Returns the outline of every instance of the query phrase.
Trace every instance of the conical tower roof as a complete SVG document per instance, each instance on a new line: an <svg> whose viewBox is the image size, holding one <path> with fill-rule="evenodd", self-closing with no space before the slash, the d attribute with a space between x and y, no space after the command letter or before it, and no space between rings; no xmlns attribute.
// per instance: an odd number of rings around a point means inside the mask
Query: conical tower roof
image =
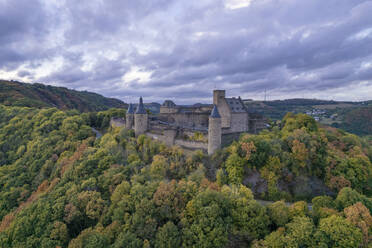
<svg viewBox="0 0 372 248"><path fill-rule="evenodd" d="M221 118L220 113L219 115L218 109L216 105L215 104L211 113L210 117L215 118Z"/></svg>
<svg viewBox="0 0 372 248"><path fill-rule="evenodd" d="M136 112L134 113L139 114L145 114L147 113L145 109L143 104L143 100L142 97L140 97L139 104L137 107Z"/></svg>
<svg viewBox="0 0 372 248"><path fill-rule="evenodd" d="M134 114L134 108L132 103L130 103L128 107L127 114Z"/></svg>

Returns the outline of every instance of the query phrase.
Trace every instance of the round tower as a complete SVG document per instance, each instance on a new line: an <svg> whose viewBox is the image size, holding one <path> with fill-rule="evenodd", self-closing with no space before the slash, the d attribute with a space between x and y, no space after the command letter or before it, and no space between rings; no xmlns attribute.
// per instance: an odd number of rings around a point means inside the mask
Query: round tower
<svg viewBox="0 0 372 248"><path fill-rule="evenodd" d="M221 122L221 117L219 113L216 105L214 105L213 109L210 116L209 117L208 140L208 153L209 155L213 154L216 150L221 148L221 137L222 133Z"/></svg>
<svg viewBox="0 0 372 248"><path fill-rule="evenodd" d="M140 97L139 104L135 112L134 117L134 125L135 135L138 136L145 133L147 131L148 127L148 115L144 107L142 97Z"/></svg>
<svg viewBox="0 0 372 248"><path fill-rule="evenodd" d="M126 129L132 129L134 126L134 109L133 104L130 103L128 107L128 109L126 113Z"/></svg>

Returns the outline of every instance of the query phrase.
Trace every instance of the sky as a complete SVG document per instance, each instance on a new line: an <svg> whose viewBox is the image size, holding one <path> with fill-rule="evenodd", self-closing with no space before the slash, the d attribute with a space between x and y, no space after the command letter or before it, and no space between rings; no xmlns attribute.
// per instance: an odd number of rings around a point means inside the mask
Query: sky
<svg viewBox="0 0 372 248"><path fill-rule="evenodd" d="M136 102L139 96L143 96L145 102L171 100L181 104L200 102L210 103L213 89L225 89L228 96L240 96L244 99L248 98L262 100L266 92L267 99L310 98L359 101L372 99L372 0L186 0L0 0L0 78L32 83L37 82L80 90L85 90L120 99L126 102Z"/></svg>

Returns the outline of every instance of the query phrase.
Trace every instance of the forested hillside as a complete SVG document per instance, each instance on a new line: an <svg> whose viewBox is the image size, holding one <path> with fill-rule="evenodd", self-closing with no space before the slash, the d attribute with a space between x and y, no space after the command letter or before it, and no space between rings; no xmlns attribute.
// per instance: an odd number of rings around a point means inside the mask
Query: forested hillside
<svg viewBox="0 0 372 248"><path fill-rule="evenodd" d="M349 132L353 132L360 135L372 135L372 104L367 106L355 108L350 110L339 111L341 116L342 116L343 120L342 122L338 122L333 124L334 127L341 128Z"/></svg>
<svg viewBox="0 0 372 248"><path fill-rule="evenodd" d="M372 168L372 149L369 140L332 128L322 129L310 116L289 114L277 125L258 135L243 135L239 140L210 157L199 151L190 154L177 147L169 147L143 136L135 138L133 132L122 129L110 129L107 121L113 116L125 114L123 110L110 110L105 112L80 114L76 111L62 111L55 108L45 109L0 106L0 233L0 247L206 247L367 247L371 240L372 216L371 182ZM299 184L316 184L324 191L296 190ZM96 139L91 127L99 129L105 134L100 138ZM259 203L255 198L277 201L266 206ZM283 200L294 202L288 206ZM329 195L318 195L319 191Z"/></svg>
<svg viewBox="0 0 372 248"><path fill-rule="evenodd" d="M45 107L55 107L63 110L76 109L82 112L106 110L110 108L119 108L124 107L127 105L120 100L104 97L98 94L84 91L84 92L72 90L62 87L56 87L48 85L38 84L30 84L11 81L0 80L0 104L11 106L38 107L36 108Z"/></svg>
<svg viewBox="0 0 372 248"><path fill-rule="evenodd" d="M286 100L262 101L245 101L246 107L251 111L260 113L274 121L281 120L288 112L299 113L305 113L312 116L319 122L326 125L336 127L358 135L372 135L372 109L372 101L357 102L335 101L331 101L312 99L288 99Z"/></svg>

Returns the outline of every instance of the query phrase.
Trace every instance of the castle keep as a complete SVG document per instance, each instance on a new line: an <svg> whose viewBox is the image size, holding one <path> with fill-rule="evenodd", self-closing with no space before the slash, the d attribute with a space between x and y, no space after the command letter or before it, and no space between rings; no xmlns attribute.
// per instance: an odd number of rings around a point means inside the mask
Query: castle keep
<svg viewBox="0 0 372 248"><path fill-rule="evenodd" d="M169 100L165 101L160 108L160 113L153 115L147 113L144 106L142 96L136 109L135 110L133 104L129 104L125 120L112 120L111 124L115 126L124 126L128 129L134 129L136 136L144 134L154 139L162 141L169 145L178 145L187 149L201 149L209 152L207 154L212 154L223 146L227 145L238 138L241 133L256 133L265 127L263 118L261 115L249 112L240 97L227 98L225 94L225 90L213 90L213 104L198 104L187 106L176 105L175 103Z"/></svg>

